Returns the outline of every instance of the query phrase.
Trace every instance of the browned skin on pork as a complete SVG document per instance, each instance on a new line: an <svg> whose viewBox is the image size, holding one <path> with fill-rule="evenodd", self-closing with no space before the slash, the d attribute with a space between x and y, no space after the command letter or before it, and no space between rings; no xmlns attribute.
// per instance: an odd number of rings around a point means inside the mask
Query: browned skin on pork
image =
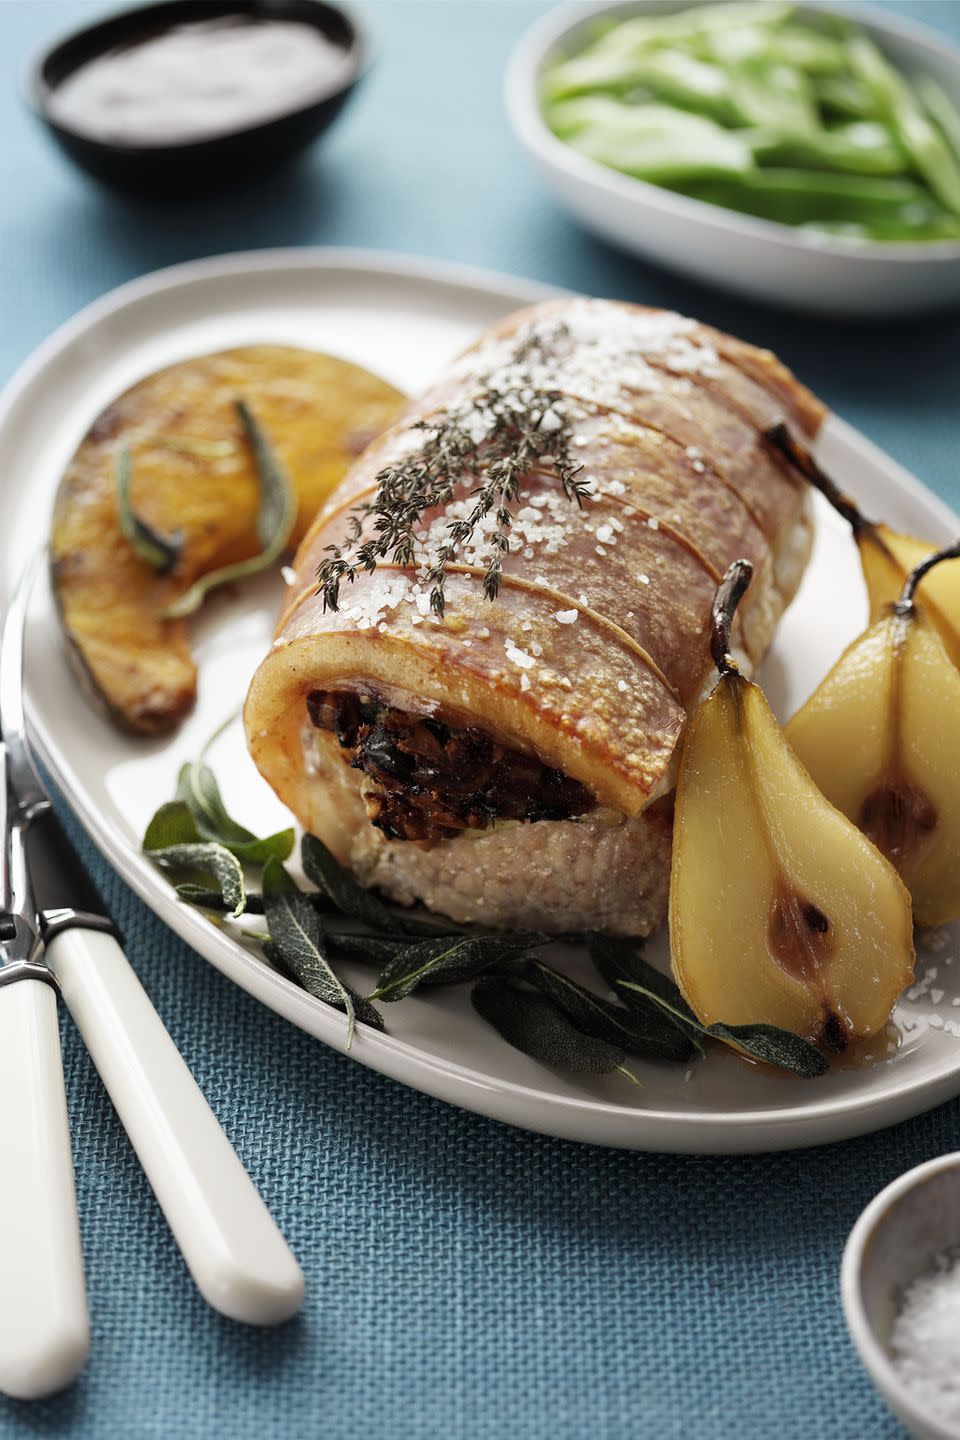
<svg viewBox="0 0 960 1440"><path fill-rule="evenodd" d="M708 621L716 581L732 560L746 555L757 568L735 641L750 664L761 660L779 615L799 584L811 540L805 489L761 434L777 418L812 440L824 411L771 355L679 317L604 301L566 300L512 316L479 340L394 428L364 453L319 515L301 548L277 640L252 683L246 714L250 751L290 809L366 881L405 901L419 899L460 919L645 933L663 917L669 861L669 813L650 801L670 790L673 757L687 712L709 681ZM342 588L339 612L324 611L314 577L330 545L344 545L351 508L375 495L378 472L413 452L423 437L416 427L494 383L507 383L519 340L537 336L532 383L557 395L570 426L572 451L592 489L581 510L565 497L549 464L527 476L517 503L500 594L490 603L480 589L489 542L468 543L449 570L444 619L433 617L416 575L386 562ZM313 691L367 696L379 715L437 716L450 708L490 738L490 755L526 757L594 797L595 810L471 831L428 844L389 838L370 821L387 814L387 829L403 830L401 781L387 785L308 718L307 695ZM424 517L422 555L429 556L465 505L472 479L442 512ZM596 866L602 853L609 878L601 882ZM518 871L536 877L536 887L517 881Z"/></svg>

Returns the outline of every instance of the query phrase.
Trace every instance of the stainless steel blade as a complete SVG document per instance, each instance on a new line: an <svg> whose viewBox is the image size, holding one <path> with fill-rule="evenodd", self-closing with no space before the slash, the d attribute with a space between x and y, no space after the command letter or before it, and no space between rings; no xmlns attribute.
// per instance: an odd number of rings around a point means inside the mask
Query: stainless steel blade
<svg viewBox="0 0 960 1440"><path fill-rule="evenodd" d="M26 567L10 604L0 640L0 723L2 770L0 777L0 815L3 825L0 853L0 959L5 967L36 961L42 950L39 919L33 893L26 849L26 833L32 820L50 809L50 800L33 763L26 736L22 692L23 631L29 595L45 550L37 553Z"/></svg>
<svg viewBox="0 0 960 1440"><path fill-rule="evenodd" d="M0 731L6 756L7 804L8 819L15 814L22 820L27 820L50 804L49 796L34 765L26 735L23 701L23 639L28 601L40 566L46 555L46 547L42 547L27 564L11 600L4 623L0 645Z"/></svg>

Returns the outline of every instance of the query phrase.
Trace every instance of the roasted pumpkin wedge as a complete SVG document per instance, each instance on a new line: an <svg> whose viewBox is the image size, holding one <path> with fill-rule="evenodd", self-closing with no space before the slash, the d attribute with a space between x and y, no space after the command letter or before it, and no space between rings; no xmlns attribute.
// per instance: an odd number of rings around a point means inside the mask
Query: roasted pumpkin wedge
<svg viewBox="0 0 960 1440"><path fill-rule="evenodd" d="M288 547L295 548L326 498L364 447L399 415L406 398L388 382L343 359L296 348L261 344L191 359L150 375L117 398L96 418L65 471L55 502L51 540L52 582L71 653L117 724L154 736L173 730L195 701L196 677L186 621L166 614L202 575L256 556L263 548L258 532L261 492L256 456L236 402L243 401L287 475L297 504ZM165 571L143 556L122 531L117 479L119 465L129 464L129 503L138 520L156 535L176 538L176 561Z"/></svg>

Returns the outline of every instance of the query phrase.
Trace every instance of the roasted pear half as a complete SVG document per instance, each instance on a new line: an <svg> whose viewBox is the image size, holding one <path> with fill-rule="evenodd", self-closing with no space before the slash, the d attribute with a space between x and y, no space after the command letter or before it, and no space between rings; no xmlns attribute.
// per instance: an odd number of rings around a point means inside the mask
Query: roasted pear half
<svg viewBox="0 0 960 1440"><path fill-rule="evenodd" d="M923 560L908 578L896 603L845 651L823 682L788 724L785 734L824 795L863 830L895 865L911 893L915 918L921 924L941 924L960 917L960 767L957 762L957 739L960 734L960 671L950 658L940 632L932 620L925 597L940 568L957 564L960 543Z"/></svg>
<svg viewBox="0 0 960 1440"><path fill-rule="evenodd" d="M897 600L910 573L938 549L933 542L895 531L884 523L870 520L821 468L810 453L791 433L786 425L778 424L766 431L766 437L828 500L837 512L850 524L858 550L869 599L871 624L878 621ZM924 584L924 608L929 621L935 626L954 664L960 667L960 559L938 565Z"/></svg>
<svg viewBox="0 0 960 1440"><path fill-rule="evenodd" d="M259 345L193 358L152 374L118 397L96 418L67 467L55 501L50 545L53 588L72 655L113 718L123 727L151 735L171 731L194 703L196 678L186 622L166 615L200 577L254 557L264 548L258 528L261 495L256 457L237 410L240 400L255 418L290 482L297 508L287 540L293 549L359 452L400 414L405 399L390 383L343 359L298 348ZM123 532L117 470L129 460L129 494L135 512L155 536L176 537L176 562L165 570L148 562Z"/></svg>
<svg viewBox="0 0 960 1440"><path fill-rule="evenodd" d="M715 600L711 648L720 679L690 719L683 741L676 796L669 917L672 971L686 999L703 1023L769 1023L800 1035L824 1049L837 1052L883 1028L914 968L910 897L895 869L847 817L824 798L787 743L761 689L742 674L729 653L729 627L738 601L750 581L751 566L740 560L726 573Z"/></svg>

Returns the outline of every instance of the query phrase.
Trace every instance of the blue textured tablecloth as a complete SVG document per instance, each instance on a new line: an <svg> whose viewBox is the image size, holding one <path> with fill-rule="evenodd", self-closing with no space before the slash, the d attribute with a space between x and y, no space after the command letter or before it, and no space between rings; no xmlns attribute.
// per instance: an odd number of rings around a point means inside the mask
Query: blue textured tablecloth
<svg viewBox="0 0 960 1440"><path fill-rule="evenodd" d="M217 1318L197 1296L118 1122L69 1021L64 1022L65 1063L94 1334L93 1356L81 1381L63 1397L31 1406L0 1401L2 1436L178 1437L459 1440L699 1437L703 1440L882 1440L903 1434L866 1381L844 1332L836 1274L844 1236L874 1191L914 1163L960 1144L960 1101L889 1132L838 1147L756 1159L686 1159L602 1151L523 1134L404 1090L286 1025L197 958L141 905L86 845L86 853L127 936L129 951L169 1028L304 1265L309 1293L302 1317L277 1332L254 1331ZM541 0L382 0L365 8L382 48L377 66L329 142L297 173L229 201L136 211L102 195L53 154L16 94L25 61L44 39L101 8L72 0L0 0L0 374L3 378L60 320L117 283L161 265L226 250L303 243L359 244L469 261L598 293L675 306L775 348L831 405L959 505L960 323L946 318L883 326L831 325L748 306L627 259L583 234L547 200L510 138L499 100L503 63L517 35L544 6ZM901 3L897 7L960 38L960 3Z"/></svg>

